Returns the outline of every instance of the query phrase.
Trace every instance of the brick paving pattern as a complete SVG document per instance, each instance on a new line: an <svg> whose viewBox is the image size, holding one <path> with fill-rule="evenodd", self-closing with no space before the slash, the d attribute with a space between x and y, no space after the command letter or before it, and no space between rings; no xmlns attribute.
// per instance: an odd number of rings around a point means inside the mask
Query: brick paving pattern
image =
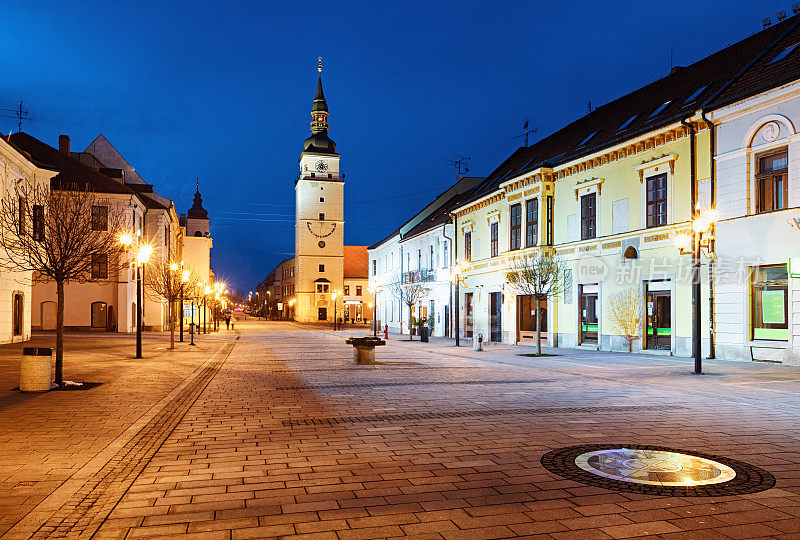
<svg viewBox="0 0 800 540"><path fill-rule="evenodd" d="M668 357L559 350L557 357L521 358L516 347L497 347L481 353L437 343L426 344L392 341L378 352L379 360L423 363L419 366L353 366L344 334L279 322L237 324L244 333L231 355L141 473L94 537L98 538L185 537L234 539L276 537L345 538L500 538L522 536L537 538L799 538L800 526L800 429L798 401L800 370L784 366L707 362L707 376L692 377L690 361ZM776 487L754 494L706 497L672 496L622 492L572 481L547 470L539 462L545 453L562 447L622 442L687 449L736 459L762 468L776 477ZM309 422L305 419L352 419L357 421Z"/></svg>
<svg viewBox="0 0 800 540"><path fill-rule="evenodd" d="M378 352L379 360L418 365L355 366L344 334L289 323L238 322L241 337L219 370L207 371L211 355L233 336L206 339L203 350L156 354L139 364L121 353L114 339L88 337L86 358L74 359L71 368L84 379L105 383L89 391L26 396L10 391L16 352L0 347L0 394L0 486L14 491L0 495L3 529L9 539L57 535L102 538L386 538L399 537L432 538L800 538L800 369L777 365L707 361L708 376L692 377L689 359L556 349L554 357L521 358L522 347L494 346L481 353L436 340L428 344L392 340ZM753 464L775 476L776 486L757 493L699 497L625 492L575 481L543 468L541 458L556 449L593 444L638 444L685 449ZM58 494L76 480L78 489L65 498ZM116 449L113 445L136 427L135 433ZM32 529L21 525L41 519Z"/></svg>

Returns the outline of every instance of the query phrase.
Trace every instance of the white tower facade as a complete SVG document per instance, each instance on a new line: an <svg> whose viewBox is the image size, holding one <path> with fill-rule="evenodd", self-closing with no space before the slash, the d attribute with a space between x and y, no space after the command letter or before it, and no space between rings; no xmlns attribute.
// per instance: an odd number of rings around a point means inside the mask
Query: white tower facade
<svg viewBox="0 0 800 540"><path fill-rule="evenodd" d="M343 286L343 256L344 222L343 202L344 190L343 176L340 172L340 155L336 153L336 145L328 136L328 109L322 88L320 63L317 91L312 107L311 136L305 142L299 160L300 169L295 188L296 192L295 261L295 320L300 322L333 321L335 316L335 306L334 293L338 292L340 299Z"/></svg>

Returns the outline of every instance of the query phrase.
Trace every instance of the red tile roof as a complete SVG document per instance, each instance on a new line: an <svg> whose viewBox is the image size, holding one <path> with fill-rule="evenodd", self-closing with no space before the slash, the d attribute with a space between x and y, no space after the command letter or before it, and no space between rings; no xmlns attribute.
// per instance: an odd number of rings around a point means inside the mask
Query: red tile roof
<svg viewBox="0 0 800 540"><path fill-rule="evenodd" d="M369 259L367 250L367 246L344 246L343 258L344 264L344 278L368 278L369 272Z"/></svg>

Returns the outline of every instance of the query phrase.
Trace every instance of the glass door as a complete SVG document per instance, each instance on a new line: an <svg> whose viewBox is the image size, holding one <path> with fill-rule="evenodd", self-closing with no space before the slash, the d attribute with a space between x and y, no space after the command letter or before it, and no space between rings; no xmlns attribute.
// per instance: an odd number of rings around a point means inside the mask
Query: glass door
<svg viewBox="0 0 800 540"><path fill-rule="evenodd" d="M592 286L582 286L580 298L580 343L597 344L598 340L598 316L597 318L598 298L597 285Z"/></svg>
<svg viewBox="0 0 800 540"><path fill-rule="evenodd" d="M464 336L469 338L473 337L473 293L465 293L464 298L464 304L465 302L464 311L465 315Z"/></svg>
<svg viewBox="0 0 800 540"><path fill-rule="evenodd" d="M646 327L645 348L651 350L671 350L671 295L668 281L647 282L646 309Z"/></svg>
<svg viewBox="0 0 800 540"><path fill-rule="evenodd" d="M502 319L501 315L502 307L502 292L494 292L489 294L490 298L489 314L490 316L490 341L495 342L502 342Z"/></svg>

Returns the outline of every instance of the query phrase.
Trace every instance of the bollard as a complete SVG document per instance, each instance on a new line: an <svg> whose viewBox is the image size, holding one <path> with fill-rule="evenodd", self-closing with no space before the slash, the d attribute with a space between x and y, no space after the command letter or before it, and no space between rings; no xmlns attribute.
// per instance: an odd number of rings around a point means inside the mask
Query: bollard
<svg viewBox="0 0 800 540"><path fill-rule="evenodd" d="M477 334L473 336L473 350L478 351L483 351L482 347L483 337L482 333L477 333Z"/></svg>

